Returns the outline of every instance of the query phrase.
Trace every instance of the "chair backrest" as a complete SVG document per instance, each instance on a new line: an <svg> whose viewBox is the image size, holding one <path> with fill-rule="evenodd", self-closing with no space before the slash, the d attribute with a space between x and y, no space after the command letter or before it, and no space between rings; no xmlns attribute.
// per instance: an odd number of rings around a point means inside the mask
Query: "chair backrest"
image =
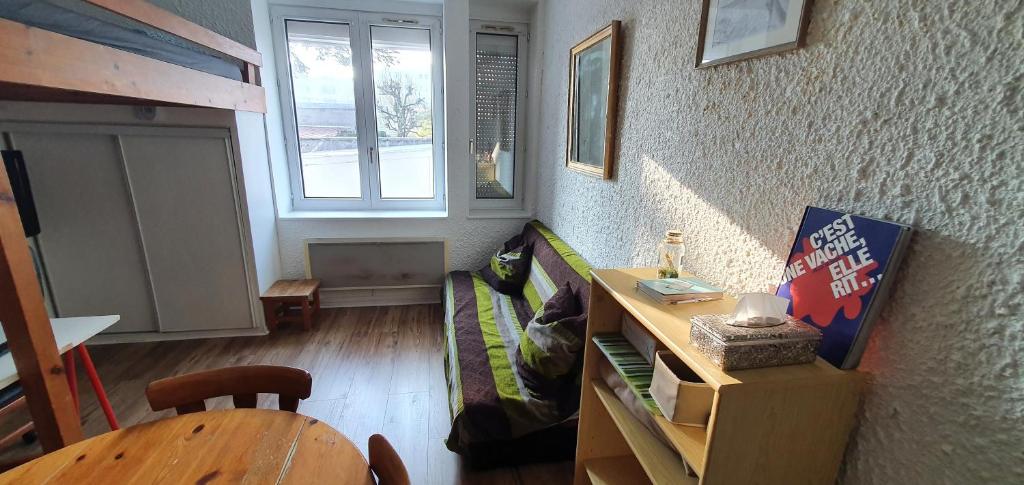
<svg viewBox="0 0 1024 485"><path fill-rule="evenodd" d="M303 369L282 366L254 365L223 368L161 379L150 383L146 390L146 396L154 412L174 407L178 414L206 411L205 400L210 398L231 395L236 408L256 408L258 393L270 393L279 395L279 406L281 410L295 412L301 399L310 397L313 377Z"/></svg>
<svg viewBox="0 0 1024 485"><path fill-rule="evenodd" d="M369 438L368 446L369 450L369 467L378 478L378 485L410 485L410 479L406 468L400 457L385 437L379 434L375 434Z"/></svg>

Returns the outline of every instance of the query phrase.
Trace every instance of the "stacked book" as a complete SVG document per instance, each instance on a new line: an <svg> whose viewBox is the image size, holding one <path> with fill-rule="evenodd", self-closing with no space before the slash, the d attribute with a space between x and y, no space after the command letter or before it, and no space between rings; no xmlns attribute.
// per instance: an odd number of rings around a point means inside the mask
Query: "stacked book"
<svg viewBox="0 0 1024 485"><path fill-rule="evenodd" d="M724 291L696 278L689 277L669 278L637 281L638 290L649 297L662 303L669 304L707 301L723 298Z"/></svg>

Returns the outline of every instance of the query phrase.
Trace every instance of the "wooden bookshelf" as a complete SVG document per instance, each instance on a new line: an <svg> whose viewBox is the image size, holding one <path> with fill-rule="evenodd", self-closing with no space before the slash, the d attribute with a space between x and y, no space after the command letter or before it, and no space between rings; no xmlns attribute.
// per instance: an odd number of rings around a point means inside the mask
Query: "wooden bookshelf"
<svg viewBox="0 0 1024 485"><path fill-rule="evenodd" d="M676 450L699 475L703 473L705 462L704 452L707 445L707 428L676 425L662 416L656 416L654 420Z"/></svg>
<svg viewBox="0 0 1024 485"><path fill-rule="evenodd" d="M592 484L597 485L642 485L651 483L638 461L631 455L617 457L599 458L585 462L586 472Z"/></svg>
<svg viewBox="0 0 1024 485"><path fill-rule="evenodd" d="M656 277L655 269L610 269L593 271L584 367L576 464L575 485L615 483L694 484L708 485L754 483L833 483L853 424L862 381L856 372L840 371L820 359L810 364L724 372L689 344L690 317L697 314L730 313L736 302L731 298L694 304L662 305L635 291L636 281ZM633 416L599 377L598 366L605 357L592 341L593 334L619 332L624 312L628 312L659 341L659 347L670 350L716 391L708 427L679 426L658 415L654 420L672 446L667 446ZM686 476L684 460L698 476Z"/></svg>
<svg viewBox="0 0 1024 485"><path fill-rule="evenodd" d="M676 452L663 444L634 417L603 381L593 380L592 386L600 401L634 454L636 460L640 465L652 483L678 483L679 478L686 478L686 472L683 464Z"/></svg>

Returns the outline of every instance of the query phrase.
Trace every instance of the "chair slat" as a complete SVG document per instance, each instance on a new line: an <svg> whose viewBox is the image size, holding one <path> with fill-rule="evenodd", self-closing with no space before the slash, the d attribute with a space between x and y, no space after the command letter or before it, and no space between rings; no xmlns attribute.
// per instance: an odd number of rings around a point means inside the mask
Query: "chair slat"
<svg viewBox="0 0 1024 485"><path fill-rule="evenodd" d="M298 407L300 398L296 396L279 395L279 409L293 412L297 412Z"/></svg>
<svg viewBox="0 0 1024 485"><path fill-rule="evenodd" d="M175 407L176 411L179 415L206 411L205 401L198 401L200 402L189 403L183 404Z"/></svg>
<svg viewBox="0 0 1024 485"><path fill-rule="evenodd" d="M258 396L257 394L242 394L240 395L233 395L233 401L235 408L256 408L257 404Z"/></svg>

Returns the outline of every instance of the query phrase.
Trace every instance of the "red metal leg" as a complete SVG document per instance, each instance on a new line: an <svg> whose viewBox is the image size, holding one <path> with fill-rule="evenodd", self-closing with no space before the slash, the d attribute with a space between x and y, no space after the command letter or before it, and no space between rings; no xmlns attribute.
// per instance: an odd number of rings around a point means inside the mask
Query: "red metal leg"
<svg viewBox="0 0 1024 485"><path fill-rule="evenodd" d="M66 376L71 393L76 413L80 413L79 400L79 396L77 386L77 376L75 366L74 351L68 351L63 356Z"/></svg>
<svg viewBox="0 0 1024 485"><path fill-rule="evenodd" d="M89 354L84 344L80 344L76 349L83 362L83 367L85 368L100 405L112 430L118 430L119 426L115 416L97 372Z"/></svg>

